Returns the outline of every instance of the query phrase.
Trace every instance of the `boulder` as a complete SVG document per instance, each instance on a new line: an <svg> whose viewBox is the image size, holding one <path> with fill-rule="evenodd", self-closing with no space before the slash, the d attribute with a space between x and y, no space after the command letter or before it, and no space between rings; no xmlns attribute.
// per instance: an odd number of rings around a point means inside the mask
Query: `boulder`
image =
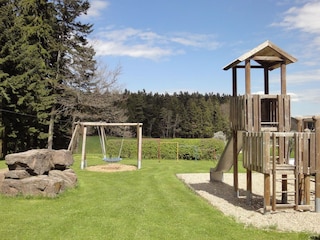
<svg viewBox="0 0 320 240"><path fill-rule="evenodd" d="M74 161L71 151L65 150L54 150L50 153L52 153L52 164L54 165L54 169L57 169L64 170L72 165Z"/></svg>
<svg viewBox="0 0 320 240"><path fill-rule="evenodd" d="M9 196L23 195L26 196L37 196L54 197L68 188L74 187L77 183L77 176L73 170L69 168L74 162L73 157L70 151L64 150L35 149L19 153L10 154L5 157L6 164L8 165L9 171L0 174L0 193Z"/></svg>
<svg viewBox="0 0 320 240"><path fill-rule="evenodd" d="M5 178L16 179L21 179L26 178L32 176L25 170L13 170L9 171L5 173L4 174Z"/></svg>
<svg viewBox="0 0 320 240"><path fill-rule="evenodd" d="M8 165L9 170L26 170L32 175L41 175L50 170L53 169L54 166L52 162L52 155L49 150L45 149L36 149L34 150L30 150L25 152L10 154L5 156L5 160L7 165Z"/></svg>
<svg viewBox="0 0 320 240"><path fill-rule="evenodd" d="M5 160L8 166L9 170L24 170L28 171L32 175L41 175L53 169L58 169L63 170L72 165L74 161L71 152L67 150L59 150L38 149L31 150L24 152L5 155Z"/></svg>
<svg viewBox="0 0 320 240"><path fill-rule="evenodd" d="M68 169L63 171L58 170L54 170L50 171L48 176L51 177L55 177L63 180L64 182L63 190L66 188L70 188L75 186L77 182L77 177L75 173L72 169Z"/></svg>
<svg viewBox="0 0 320 240"><path fill-rule="evenodd" d="M26 178L20 180L16 179L4 179L1 188L1 192L8 196L15 196L19 194L26 196L39 196L52 197L56 197L64 187L64 180L54 177L50 177L46 175L40 175L38 176L34 176Z"/></svg>

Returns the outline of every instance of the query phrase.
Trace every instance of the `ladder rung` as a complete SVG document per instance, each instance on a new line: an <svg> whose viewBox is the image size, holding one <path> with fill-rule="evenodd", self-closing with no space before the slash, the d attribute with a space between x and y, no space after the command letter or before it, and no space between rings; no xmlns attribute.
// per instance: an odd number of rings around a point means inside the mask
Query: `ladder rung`
<svg viewBox="0 0 320 240"><path fill-rule="evenodd" d="M285 180L290 181L294 181L297 179L295 178L279 178L281 179L277 178L279 179L275 180L279 182Z"/></svg>
<svg viewBox="0 0 320 240"><path fill-rule="evenodd" d="M291 194L289 193L294 194L295 194L295 191L278 191L275 193L284 193Z"/></svg>
<svg viewBox="0 0 320 240"><path fill-rule="evenodd" d="M261 125L273 125L271 124L275 125L278 125L280 123L276 122L261 122Z"/></svg>
<svg viewBox="0 0 320 240"><path fill-rule="evenodd" d="M287 171L282 170L284 171L277 171L277 169L275 174L276 176L285 175L294 175L294 173L290 171L286 170Z"/></svg>

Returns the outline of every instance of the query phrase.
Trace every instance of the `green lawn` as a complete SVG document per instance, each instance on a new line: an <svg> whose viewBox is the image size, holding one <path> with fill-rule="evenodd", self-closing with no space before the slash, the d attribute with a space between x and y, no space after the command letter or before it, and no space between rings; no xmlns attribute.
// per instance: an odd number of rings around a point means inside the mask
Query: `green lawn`
<svg viewBox="0 0 320 240"><path fill-rule="evenodd" d="M199 239L309 239L309 234L276 232L272 229L262 230L244 226L235 222L232 218L225 216L196 194L175 177L175 173L196 173L201 172L208 173L213 164L209 161L186 161L162 160L159 164L158 160L143 160L141 170L129 172L107 173L91 172L84 170L80 170L80 155L75 155L76 162L73 167L78 176L79 182L78 187L65 193L54 199L14 197L16 198L0 197L0 239L118 239ZM105 164L98 156L88 155L88 165ZM127 164L135 164L136 160L122 160ZM5 167L4 161L0 161L0 169Z"/></svg>

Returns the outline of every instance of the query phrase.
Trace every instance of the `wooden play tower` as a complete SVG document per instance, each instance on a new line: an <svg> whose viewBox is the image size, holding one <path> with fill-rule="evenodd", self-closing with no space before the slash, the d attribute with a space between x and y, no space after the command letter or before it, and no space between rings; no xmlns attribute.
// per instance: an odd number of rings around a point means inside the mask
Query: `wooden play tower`
<svg viewBox="0 0 320 240"><path fill-rule="evenodd" d="M310 202L315 201L315 212L320 212L320 117L310 118L316 128L311 131L304 131L303 120L298 119L299 131L291 131L290 98L286 91L286 65L296 62L296 59L269 41L266 41L226 66L224 70L232 69L232 86L233 94L230 104L230 120L232 136L223 154L229 158L222 156L216 168L210 170L210 181L222 180L222 174L230 169L233 164L234 176L234 189L237 196L239 196L238 179L238 158L241 148L243 156L243 165L247 172L247 196L250 201L252 195L252 171L264 174L264 196L264 208L265 212L282 208L292 208L298 210L311 210L312 206ZM264 94L251 94L251 73L252 69L263 69ZM280 68L280 94L274 95L269 93L269 71ZM237 82L237 72L240 68L245 70L245 95L238 95ZM315 191L310 188L311 184L315 184Z"/></svg>

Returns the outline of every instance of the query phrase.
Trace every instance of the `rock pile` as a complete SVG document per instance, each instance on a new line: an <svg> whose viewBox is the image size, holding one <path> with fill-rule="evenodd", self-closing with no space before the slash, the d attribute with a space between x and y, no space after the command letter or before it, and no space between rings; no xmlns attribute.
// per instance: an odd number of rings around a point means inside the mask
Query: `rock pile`
<svg viewBox="0 0 320 240"><path fill-rule="evenodd" d="M77 182L77 177L74 171L68 167L73 164L74 160L70 151L64 150L35 149L24 152L6 155L5 160L10 170L4 173L4 178L0 182L0 193L9 196L23 195L26 196L39 196L54 197L68 188L74 187Z"/></svg>

